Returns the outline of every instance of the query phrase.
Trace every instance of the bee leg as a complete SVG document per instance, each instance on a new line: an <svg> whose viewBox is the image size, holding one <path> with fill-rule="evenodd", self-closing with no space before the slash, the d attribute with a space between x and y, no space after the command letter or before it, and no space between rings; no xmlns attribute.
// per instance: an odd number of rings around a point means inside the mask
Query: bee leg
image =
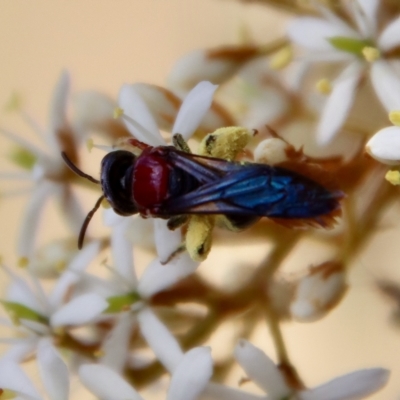
<svg viewBox="0 0 400 400"><path fill-rule="evenodd" d="M189 254L194 261L204 261L209 253L211 248L212 240L212 231L214 227L215 223L215 219L213 216L197 215L192 215L190 218L186 234L186 248Z"/></svg>
<svg viewBox="0 0 400 400"><path fill-rule="evenodd" d="M175 147L179 150L187 153L191 153L191 151L188 145L185 140L181 134L177 133L178 134L174 134L172 140L174 147Z"/></svg>
<svg viewBox="0 0 400 400"><path fill-rule="evenodd" d="M168 263L172 260L177 256L186 250L186 246L185 243L183 243L175 250L164 260L160 261L161 264L164 265Z"/></svg>
<svg viewBox="0 0 400 400"><path fill-rule="evenodd" d="M242 152L252 137L254 133L243 127L227 127L223 128L220 128L204 137L200 144L198 153L201 155L222 158L228 160L234 160L240 152Z"/></svg>
<svg viewBox="0 0 400 400"><path fill-rule="evenodd" d="M188 221L189 217L186 215L175 215L177 216L170 217L167 222L167 226L169 230L174 230L184 225Z"/></svg>

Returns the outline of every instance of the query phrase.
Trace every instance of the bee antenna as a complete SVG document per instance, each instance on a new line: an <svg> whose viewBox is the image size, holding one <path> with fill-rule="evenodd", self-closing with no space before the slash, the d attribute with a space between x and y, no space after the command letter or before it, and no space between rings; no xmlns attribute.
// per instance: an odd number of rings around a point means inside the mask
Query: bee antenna
<svg viewBox="0 0 400 400"><path fill-rule="evenodd" d="M78 175L94 183L99 184L100 184L100 181L85 173L78 168L70 159L64 151L60 153L64 161L71 170Z"/></svg>
<svg viewBox="0 0 400 400"><path fill-rule="evenodd" d="M81 250L83 246L84 237L88 226L92 218L95 213L99 208L105 196L103 194L97 201L94 206L92 210L88 213L83 223L79 234L78 241L78 249Z"/></svg>

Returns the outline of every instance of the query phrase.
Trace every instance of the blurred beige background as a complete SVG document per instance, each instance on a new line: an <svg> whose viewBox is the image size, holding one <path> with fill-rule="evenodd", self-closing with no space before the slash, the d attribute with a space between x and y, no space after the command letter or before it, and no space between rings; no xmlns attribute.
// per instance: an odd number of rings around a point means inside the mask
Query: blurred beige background
<svg viewBox="0 0 400 400"><path fill-rule="evenodd" d="M115 97L122 83L143 81L162 85L175 60L189 50L237 42L241 26L247 26L257 40L277 37L284 32L284 20L281 15L254 4L243 5L230 0L96 0L42 1L2 0L0 7L0 126L10 128L33 140L35 135L19 120L18 114L5 112L3 108L13 92L21 93L26 108L45 127L50 95L61 70L65 68L71 72L74 91L97 89ZM375 241L354 267L351 279L354 285L341 305L326 318L315 324L289 324L284 330L293 359L305 381L312 386L354 369L382 366L393 370L391 381L386 390L373 397L375 399L394 399L400 397L400 331L389 324L390 306L373 290L372 281L376 275L400 279L397 262L399 254L389 253L382 258L381 246L399 234L392 227ZM8 265L15 263L14 246L21 210L25 203L23 198L3 198L0 204L1 232L0 252ZM262 326L260 333L265 339L260 346L273 356L267 330ZM7 153L8 143L0 137L0 155ZM213 265L215 253L206 264ZM376 262L376 255L380 253L380 266ZM5 181L3 191L8 187Z"/></svg>

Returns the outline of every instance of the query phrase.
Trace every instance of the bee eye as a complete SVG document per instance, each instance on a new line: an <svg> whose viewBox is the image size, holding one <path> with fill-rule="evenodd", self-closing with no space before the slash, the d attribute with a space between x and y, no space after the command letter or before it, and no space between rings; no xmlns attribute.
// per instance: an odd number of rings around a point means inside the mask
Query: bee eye
<svg viewBox="0 0 400 400"><path fill-rule="evenodd" d="M136 158L135 155L128 151L120 150L109 153L102 159L101 173L101 184L104 195L116 213L125 216L134 214L138 212L137 207L133 200L132 187L132 182L133 170Z"/></svg>

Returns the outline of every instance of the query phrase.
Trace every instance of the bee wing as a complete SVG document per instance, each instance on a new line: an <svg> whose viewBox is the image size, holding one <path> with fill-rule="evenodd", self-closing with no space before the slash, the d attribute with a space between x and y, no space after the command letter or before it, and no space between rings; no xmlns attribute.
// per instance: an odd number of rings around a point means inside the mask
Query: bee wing
<svg viewBox="0 0 400 400"><path fill-rule="evenodd" d="M172 148L173 149L169 149L167 157L169 162L173 167L177 167L189 172L191 174L199 181L203 183L209 183L213 182L217 179L219 179L226 173L242 169L242 165L236 162L232 162L222 159L203 156L182 152Z"/></svg>
<svg viewBox="0 0 400 400"><path fill-rule="evenodd" d="M256 215L276 218L301 219L310 219L330 213L335 210L339 209L339 201L343 194L338 191L330 191L312 180L287 169L260 164L245 164L224 162L224 167L230 166L233 168L227 168L219 178L205 184L191 192L167 202L166 209L175 214L195 213Z"/></svg>

